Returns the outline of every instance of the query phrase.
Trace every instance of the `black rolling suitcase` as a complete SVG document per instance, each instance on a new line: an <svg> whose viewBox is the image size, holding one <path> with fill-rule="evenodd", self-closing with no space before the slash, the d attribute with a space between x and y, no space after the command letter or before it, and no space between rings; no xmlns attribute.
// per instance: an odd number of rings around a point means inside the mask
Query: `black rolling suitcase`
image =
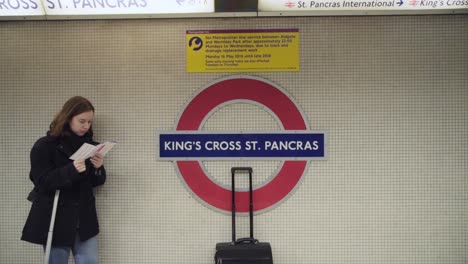
<svg viewBox="0 0 468 264"><path fill-rule="evenodd" d="M264 242L260 242L253 237L253 202L252 179L252 168L248 167L234 167L231 169L232 177L232 242L216 243L215 264L273 264L272 252L270 243ZM236 241L235 218L235 175L236 171L248 171L249 175L249 190L250 202L249 207L250 233L250 237L238 239Z"/></svg>

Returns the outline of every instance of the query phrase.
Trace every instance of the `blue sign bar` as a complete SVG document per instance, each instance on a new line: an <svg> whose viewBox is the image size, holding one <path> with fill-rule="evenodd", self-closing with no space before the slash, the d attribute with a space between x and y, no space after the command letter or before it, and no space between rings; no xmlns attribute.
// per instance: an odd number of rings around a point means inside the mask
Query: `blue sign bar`
<svg viewBox="0 0 468 264"><path fill-rule="evenodd" d="M159 133L159 158L163 159L184 160L217 159L241 159L245 158L266 159L280 159L284 160L325 158L325 135L322 133L310 133L302 131L293 133L193 133L189 132L177 133Z"/></svg>

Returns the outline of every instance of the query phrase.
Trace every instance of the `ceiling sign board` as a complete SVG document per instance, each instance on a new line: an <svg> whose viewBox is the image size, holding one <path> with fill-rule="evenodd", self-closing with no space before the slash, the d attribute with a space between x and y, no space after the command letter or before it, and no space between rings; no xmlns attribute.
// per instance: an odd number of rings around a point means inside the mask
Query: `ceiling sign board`
<svg viewBox="0 0 468 264"><path fill-rule="evenodd" d="M40 0L33 0L25 1L13 0L8 1L0 1L0 19L3 17L12 17L16 16L33 17L37 17L44 16L44 10L42 4Z"/></svg>
<svg viewBox="0 0 468 264"><path fill-rule="evenodd" d="M335 11L336 12L363 12L382 11L391 12L395 14L408 12L408 11L427 13L439 13L442 11L448 14L452 10L459 11L459 13L463 13L468 12L468 0L310 0L306 1L288 0L259 0L259 12L289 12L294 15L310 13L316 11L325 12L324 14Z"/></svg>
<svg viewBox="0 0 468 264"><path fill-rule="evenodd" d="M163 1L143 0L12 0L0 1L0 17L22 17L35 16L43 19L66 18L77 18L98 17L106 18L114 16L123 18L128 17L148 17L162 15L192 14L209 13L214 13L214 0L167 0Z"/></svg>

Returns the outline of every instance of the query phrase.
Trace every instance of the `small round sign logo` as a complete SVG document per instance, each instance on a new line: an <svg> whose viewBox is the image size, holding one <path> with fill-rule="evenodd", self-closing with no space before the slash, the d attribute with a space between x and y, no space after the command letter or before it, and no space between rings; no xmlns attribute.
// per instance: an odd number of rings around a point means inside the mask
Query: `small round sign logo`
<svg viewBox="0 0 468 264"><path fill-rule="evenodd" d="M219 106L235 100L240 100L262 105L270 110L276 116L284 130L307 130L308 128L306 120L298 107L285 92L274 84L261 78L249 76L232 76L234 77L220 79L204 88L187 104L181 113L176 126L176 131L198 131L204 122L214 111ZM288 197L299 183L307 168L309 162L305 160L285 160L269 182L254 190L254 211L258 213L267 211L277 205ZM215 183L206 173L201 162L191 160L187 161L179 160L175 164L177 171L188 189L203 203L215 209L227 212L231 212L231 191ZM249 209L249 191L236 191L236 211L245 214Z"/></svg>
<svg viewBox="0 0 468 264"><path fill-rule="evenodd" d="M193 48L194 51L196 51L200 50L203 46L203 42L201 38L197 37L192 37L189 41L189 47Z"/></svg>

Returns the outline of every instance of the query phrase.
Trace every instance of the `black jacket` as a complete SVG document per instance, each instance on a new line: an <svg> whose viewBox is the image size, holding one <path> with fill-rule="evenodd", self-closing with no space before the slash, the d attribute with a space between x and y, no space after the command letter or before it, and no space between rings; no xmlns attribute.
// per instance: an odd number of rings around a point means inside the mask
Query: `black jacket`
<svg viewBox="0 0 468 264"><path fill-rule="evenodd" d="M33 243L46 245L47 238L51 217L55 190L60 189L60 195L57 208L52 244L54 246L72 246L77 232L79 232L80 239L84 241L98 234L99 228L93 191L93 187L104 184L107 175L103 166L96 170L88 159L86 163L86 172L78 173L69 157L77 150L77 143L73 144L69 137L57 138L48 135L39 139L34 145L31 151L31 165L30 178L33 182L35 187L28 198L32 201L31 209L24 227L21 239ZM97 144L89 137L83 139L86 143Z"/></svg>

